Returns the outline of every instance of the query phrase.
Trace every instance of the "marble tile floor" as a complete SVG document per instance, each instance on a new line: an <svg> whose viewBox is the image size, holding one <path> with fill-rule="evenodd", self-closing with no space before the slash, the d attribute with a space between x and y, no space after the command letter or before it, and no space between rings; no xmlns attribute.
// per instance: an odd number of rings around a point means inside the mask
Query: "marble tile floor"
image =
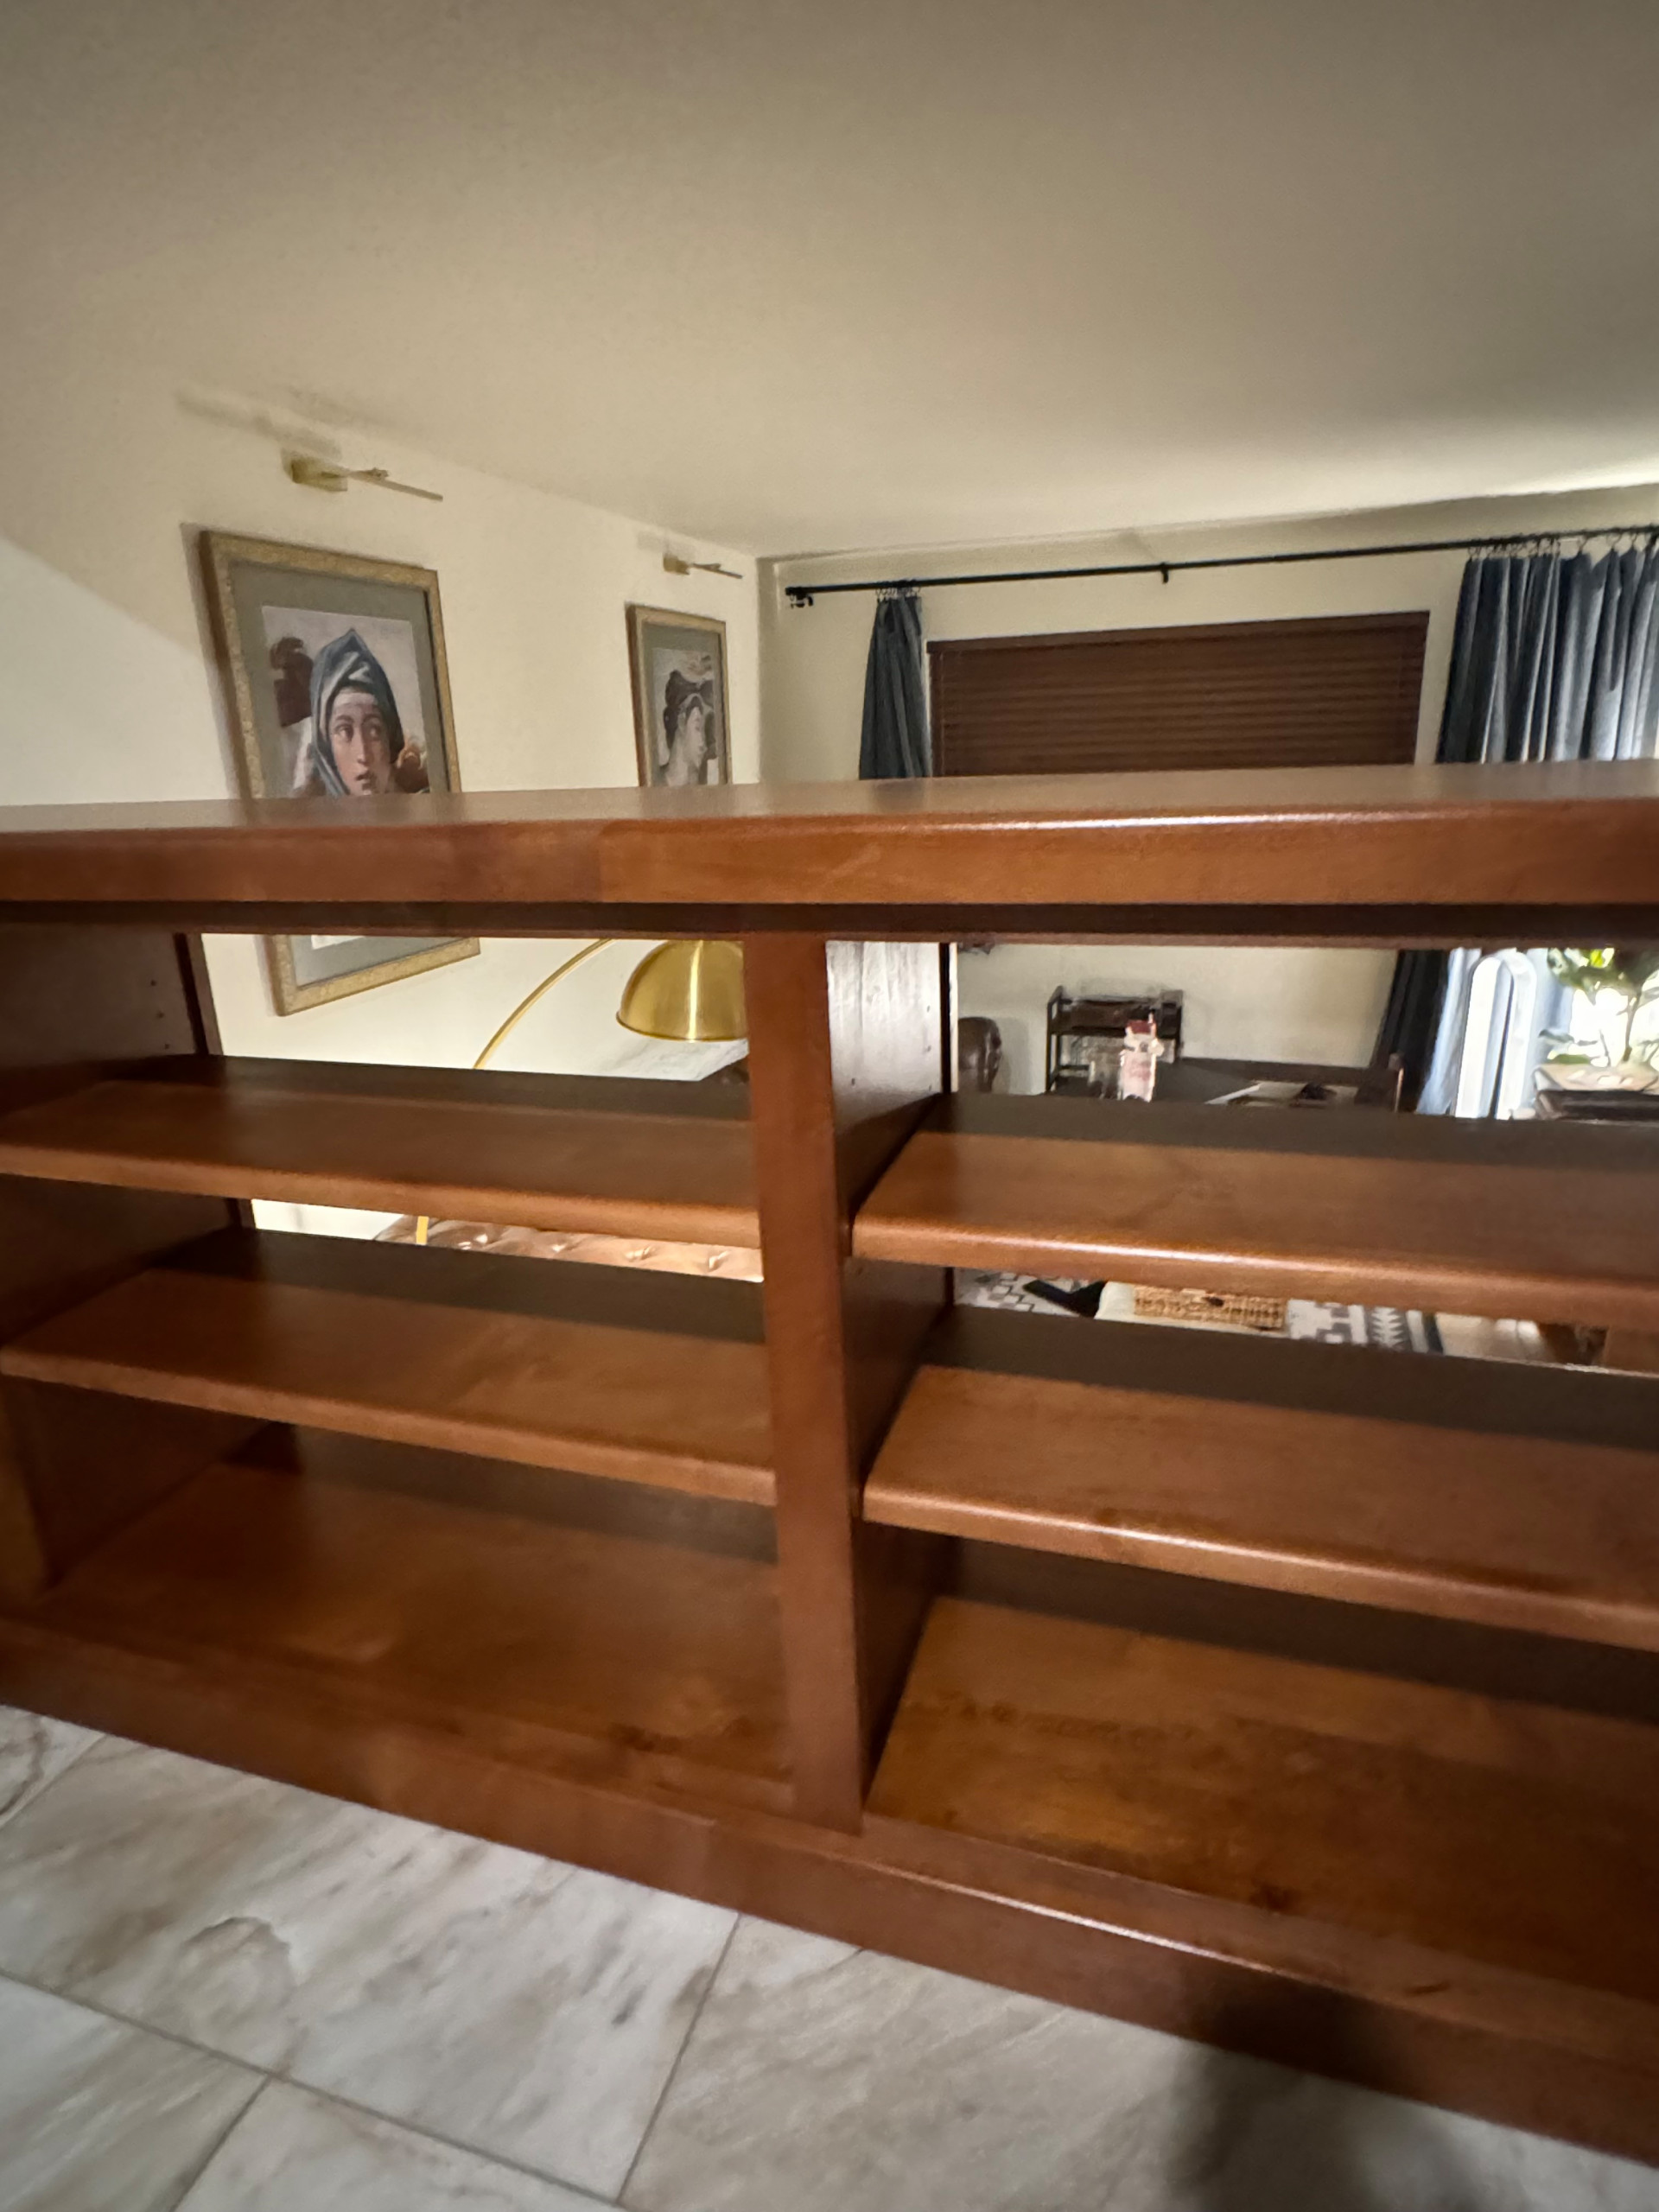
<svg viewBox="0 0 1659 2212"><path fill-rule="evenodd" d="M0 1707L0 2212L1659 2212L1659 2171L1238 2058L288 1788Z"/></svg>

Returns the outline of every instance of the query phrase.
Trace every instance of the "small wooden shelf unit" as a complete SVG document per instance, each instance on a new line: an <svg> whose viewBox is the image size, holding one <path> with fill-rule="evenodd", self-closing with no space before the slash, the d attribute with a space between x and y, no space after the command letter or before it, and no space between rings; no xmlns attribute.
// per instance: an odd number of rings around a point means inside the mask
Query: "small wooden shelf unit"
<svg viewBox="0 0 1659 2212"><path fill-rule="evenodd" d="M954 1308L947 1270L983 1265L1659 1331L1659 1134L1631 1128L946 1096L950 941L995 934L1363 944L1659 942L1659 768L1405 769L54 811L0 814L0 1697L1014 1986L1659 2162L1659 1380ZM205 983L203 931L741 937L751 1020L749 1089L224 1058ZM763 1286L257 1230L257 1198L759 1249Z"/></svg>

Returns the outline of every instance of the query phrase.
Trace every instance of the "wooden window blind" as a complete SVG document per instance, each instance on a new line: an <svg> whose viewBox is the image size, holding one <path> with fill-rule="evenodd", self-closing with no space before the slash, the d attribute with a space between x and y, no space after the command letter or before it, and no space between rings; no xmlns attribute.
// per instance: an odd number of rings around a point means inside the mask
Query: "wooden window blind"
<svg viewBox="0 0 1659 2212"><path fill-rule="evenodd" d="M1411 760L1414 752L1428 613L1407 613L935 642L929 647L936 772L949 775L1352 764Z"/></svg>

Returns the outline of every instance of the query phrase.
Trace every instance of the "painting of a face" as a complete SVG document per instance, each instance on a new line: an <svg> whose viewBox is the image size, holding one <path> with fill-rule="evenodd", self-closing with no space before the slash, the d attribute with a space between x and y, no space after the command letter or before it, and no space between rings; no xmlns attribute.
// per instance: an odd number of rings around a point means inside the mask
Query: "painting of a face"
<svg viewBox="0 0 1659 2212"><path fill-rule="evenodd" d="M273 804L302 804L321 835L335 835L349 821L369 826L394 819L407 805L432 810L461 785L448 696L437 579L429 570L363 556L207 531L200 536L207 587L236 726L241 782L249 798ZM348 994L412 976L478 953L475 938L281 933L267 939L276 1009L283 1015L303 1013Z"/></svg>
<svg viewBox="0 0 1659 2212"><path fill-rule="evenodd" d="M327 740L338 774L348 794L354 796L383 794L392 788L391 741L380 705L368 691L344 690L335 695L330 710Z"/></svg>
<svg viewBox="0 0 1659 2212"><path fill-rule="evenodd" d="M633 666L635 722L642 783L671 788L711 786L730 780L724 626L715 620L632 606L628 610L630 648Z"/></svg>
<svg viewBox="0 0 1659 2212"><path fill-rule="evenodd" d="M701 699L693 696L686 704L681 715L676 741L683 763L687 781L702 781L709 752L707 709Z"/></svg>
<svg viewBox="0 0 1659 2212"><path fill-rule="evenodd" d="M421 650L416 626L401 618L267 603L261 611L267 638L276 728L266 728L262 742L264 788L296 795L361 798L445 788L446 761L426 740L435 702L423 679Z"/></svg>

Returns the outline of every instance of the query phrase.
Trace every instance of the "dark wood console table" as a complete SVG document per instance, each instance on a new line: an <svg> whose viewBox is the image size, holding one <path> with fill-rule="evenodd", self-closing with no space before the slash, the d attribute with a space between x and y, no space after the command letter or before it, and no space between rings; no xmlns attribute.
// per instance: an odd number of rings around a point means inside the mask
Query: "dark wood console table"
<svg viewBox="0 0 1659 2212"><path fill-rule="evenodd" d="M26 1705L997 1981L1659 2160L1659 1380L951 1310L944 1270L958 1262L1326 1295L1659 1332L1659 1130L1558 1124L1453 1125L1387 1114L1103 1113L1086 1101L944 1098L940 942L976 934L1384 944L1659 942L1659 766L1383 770L99 810L0 814L0 1694ZM751 1029L749 1090L222 1058L193 933L297 930L743 938ZM245 1202L259 1197L760 1247L763 1286L254 1230Z"/></svg>

